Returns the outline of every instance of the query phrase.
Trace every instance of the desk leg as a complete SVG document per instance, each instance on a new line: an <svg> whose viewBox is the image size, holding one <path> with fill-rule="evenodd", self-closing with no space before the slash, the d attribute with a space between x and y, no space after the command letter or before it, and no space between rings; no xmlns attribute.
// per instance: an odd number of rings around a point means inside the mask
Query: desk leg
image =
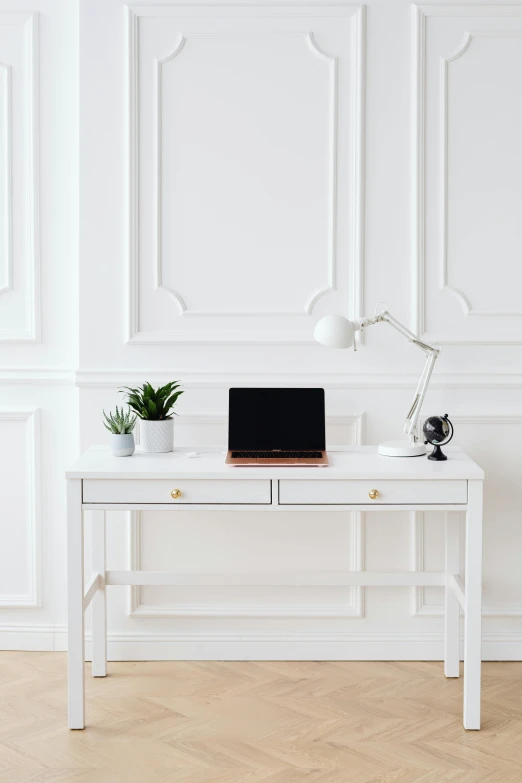
<svg viewBox="0 0 522 783"><path fill-rule="evenodd" d="M465 606L464 637L464 697L463 720L465 729L480 729L481 656L481 604L482 582L482 526L483 504L483 483L479 481L468 481L468 510L466 515Z"/></svg>
<svg viewBox="0 0 522 783"><path fill-rule="evenodd" d="M68 695L69 729L83 729L85 725L84 700L84 663L85 659L84 638L84 608L83 603L84 593L83 529L82 494L82 480L70 478L67 482L67 542L68 564Z"/></svg>
<svg viewBox="0 0 522 783"><path fill-rule="evenodd" d="M101 585L94 595L92 603L92 677L105 677L107 673L107 633L105 576L106 568L106 546L105 511L93 511L92 516L92 574L99 574L102 580Z"/></svg>
<svg viewBox="0 0 522 783"><path fill-rule="evenodd" d="M452 575L459 574L460 569L459 556L459 513L446 512L445 529L445 568L446 574L445 603L445 619L444 672L446 677L459 677L460 659L460 605L457 597L449 584Z"/></svg>

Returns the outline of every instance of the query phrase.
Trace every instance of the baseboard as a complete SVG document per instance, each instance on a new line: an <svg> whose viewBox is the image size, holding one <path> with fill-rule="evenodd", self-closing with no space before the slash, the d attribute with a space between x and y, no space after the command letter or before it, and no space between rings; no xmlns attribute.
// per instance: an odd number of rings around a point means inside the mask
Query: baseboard
<svg viewBox="0 0 522 783"><path fill-rule="evenodd" d="M108 654L110 660L134 660L138 661L157 660L443 660L443 637L441 633L361 633L229 634L164 634L123 632L108 634ZM63 651L67 649L66 626L40 625L0 626L0 650ZM483 633L483 661L522 661L522 631ZM90 660L90 635L86 634L86 659Z"/></svg>
<svg viewBox="0 0 522 783"><path fill-rule="evenodd" d="M67 629L65 625L18 625L0 625L0 650L43 651L67 651Z"/></svg>

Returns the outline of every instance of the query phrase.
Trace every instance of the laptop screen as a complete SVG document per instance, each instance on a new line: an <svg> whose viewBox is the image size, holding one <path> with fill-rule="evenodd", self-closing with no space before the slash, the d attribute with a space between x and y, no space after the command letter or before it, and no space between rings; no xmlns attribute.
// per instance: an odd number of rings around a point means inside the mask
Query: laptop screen
<svg viewBox="0 0 522 783"><path fill-rule="evenodd" d="M324 389L318 388L231 388L229 392L229 442L228 446L230 450L325 450L325 412Z"/></svg>

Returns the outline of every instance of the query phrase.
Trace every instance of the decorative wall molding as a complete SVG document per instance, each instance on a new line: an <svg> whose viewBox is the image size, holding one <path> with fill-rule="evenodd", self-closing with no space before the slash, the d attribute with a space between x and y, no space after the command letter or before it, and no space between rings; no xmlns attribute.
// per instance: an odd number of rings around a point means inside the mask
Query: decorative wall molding
<svg viewBox="0 0 522 783"><path fill-rule="evenodd" d="M138 113L139 99L139 18L164 18L179 14L183 6L167 6L126 6L128 153L128 236L127 247L128 269L128 290L125 340L131 344L181 344L185 343L254 344L307 344L313 342L311 332L297 329L267 330L263 328L245 329L160 330L152 332L141 331L139 321L139 160ZM303 35L311 52L327 62L330 69L329 240L327 283L310 294L301 312L277 313L255 312L212 312L191 310L182 293L166 285L162 273L161 250L161 74L163 65L177 57L185 46L187 38L210 37L228 38L235 36L181 35L173 51L163 59L156 60L156 134L155 281L156 289L165 289L176 301L180 315L231 316L309 316L319 298L336 288L337 176L337 59L325 53L316 42L312 31ZM352 220L351 260L353 269L350 290L350 308L351 318L360 315L363 298L364 204L363 150L365 77L364 68L365 7L342 5L321 7L321 17L348 15L352 25L352 97L351 116L353 143ZM246 4L221 4L221 8L237 8L240 15L250 13L257 6ZM278 4L269 11L263 6L258 6L260 18L281 17ZM284 17L307 17L302 7L287 5Z"/></svg>
<svg viewBox="0 0 522 783"><path fill-rule="evenodd" d="M4 623L0 625L0 650L25 651L43 651L50 652L67 650L67 625L46 624Z"/></svg>
<svg viewBox="0 0 522 783"><path fill-rule="evenodd" d="M143 630L139 631L108 633L108 661L145 660L354 660L443 660L443 632L422 633L373 633L352 631L332 633L248 633L242 632L217 634L158 633ZM65 625L25 624L1 624L0 629L0 648L4 650L67 651L67 630ZM482 658L486 661L522 661L522 631L497 632L482 633ZM92 660L91 646L92 640L91 632L86 632L86 660Z"/></svg>
<svg viewBox="0 0 522 783"><path fill-rule="evenodd" d="M25 422L25 435L27 455L27 486L26 495L28 506L28 528L27 549L26 554L28 566L28 592L23 594L6 594L0 595L0 608L32 608L41 606L42 555L41 546L41 506L40 483L40 409L27 410L13 411L0 410L0 421L20 421Z"/></svg>
<svg viewBox="0 0 522 783"><path fill-rule="evenodd" d="M43 368L31 367L9 368L0 368L0 385L18 385L28 383L42 385L75 385L76 375L74 369L60 368Z"/></svg>
<svg viewBox="0 0 522 783"><path fill-rule="evenodd" d="M155 634L145 631L141 633L128 633L108 634L109 659L116 660L362 660L443 660L443 633L437 632L420 634L416 633L362 633L354 631L327 633L277 633L255 634L244 633L220 634ZM522 660L522 634L518 631L507 632L485 632L482 636L482 660Z"/></svg>
<svg viewBox="0 0 522 783"><path fill-rule="evenodd" d="M340 604L283 604L279 602L252 605L248 604L226 603L155 605L141 604L141 587L129 586L128 614L134 618L211 617L226 618L322 618L326 617L359 618L364 617L364 588L352 587L347 589L347 601ZM351 530L349 570L358 571L364 570L364 514L360 512L350 513ZM128 512L128 561L130 570L140 570L141 512ZM339 416L327 417L327 427L336 426L351 426L351 441L349 445L360 445L364 442L365 416L363 414L356 416ZM185 424L222 424L225 428L227 420L226 416L218 416L201 414L182 418Z"/></svg>
<svg viewBox="0 0 522 783"><path fill-rule="evenodd" d="M522 316L522 311L506 311L484 310L473 308L471 301L463 291L451 285L448 281L448 202L449 198L448 187L448 141L449 119L448 93L449 85L449 65L462 57L469 49L474 40L482 38L488 39L497 38L522 38L522 33L508 32L472 32L466 31L463 40L455 52L450 56L441 58L440 79L440 94L441 120L440 126L441 140L440 169L441 185L441 288L451 293L460 302L464 315L475 316Z"/></svg>
<svg viewBox="0 0 522 783"><path fill-rule="evenodd" d="M444 4L438 5L422 4L415 7L427 17L465 18L500 17L498 18L513 17L518 17L522 16L522 5L508 5L482 4L456 5Z"/></svg>
<svg viewBox="0 0 522 783"><path fill-rule="evenodd" d="M141 587L129 587L128 615L134 618L178 618L182 617L229 618L360 618L364 617L364 588L358 587L348 588L349 597L345 603L335 604L283 604L279 601L269 604L227 603L185 604L162 604L154 605L141 603ZM364 543L363 512L357 512L353 514L350 546L351 558L347 569L357 571L363 570ZM140 512L128 512L129 520L129 569L140 570L140 547L141 525ZM202 584L205 584L205 575L201 574Z"/></svg>
<svg viewBox="0 0 522 783"><path fill-rule="evenodd" d="M312 54L324 62L329 70L329 186L328 223L328 252L327 281L325 285L310 295L304 306L304 311L310 316L315 305L322 296L334 290L336 286L336 246L337 224L337 147L338 105L337 101L338 91L338 86L337 82L338 70L337 58L322 50L318 45L312 31L306 37L306 42Z"/></svg>
<svg viewBox="0 0 522 783"><path fill-rule="evenodd" d="M410 543L411 561L410 566L412 570L425 571L424 556L425 549L424 534L424 527L425 517L424 512L410 512ZM425 587L415 587L411 589L411 617L422 618L444 617L444 606L427 604L425 600Z"/></svg>
<svg viewBox="0 0 522 783"><path fill-rule="evenodd" d="M138 190L139 186L138 129L139 124L138 111L139 80L138 59L139 55L138 40L138 29L139 17L130 6L125 6L127 63L126 62L127 78L126 90L127 102L127 180L125 184L127 195L127 245L126 249L127 261L127 294L126 333L125 339L128 343L139 334L139 201Z"/></svg>
<svg viewBox="0 0 522 783"><path fill-rule="evenodd" d="M27 244L27 326L24 330L4 328L0 332L0 343L40 342L40 280L39 257L39 146L38 119L38 12L26 12L22 13L0 12L0 26L22 26L24 31L24 60L26 81L23 86L27 125L26 134L24 198L25 202L24 228ZM11 259L10 271L16 263L16 259ZM8 287L12 288L11 274L10 272ZM12 240L9 233L8 243L10 248ZM13 217L11 213L9 220L11 226ZM8 183L10 194L12 183ZM10 177L12 177L12 171L9 165ZM9 149L9 161L11 156Z"/></svg>
<svg viewBox="0 0 522 783"><path fill-rule="evenodd" d="M424 571L424 526L425 516L424 512L410 512L410 569L417 571ZM444 616L444 604L426 604L425 599L425 587L413 587L411 593L411 613L414 618L439 618ZM496 424L522 424L522 415L499 415L485 414L483 415L459 415L450 417L454 423L464 423L481 425L485 423ZM522 604L512 604L504 605L497 604L493 605L483 605L483 617L494 617L503 618L522 617ZM465 512L451 512L458 513L463 526ZM419 427L422 431L422 421Z"/></svg>
<svg viewBox="0 0 522 783"><path fill-rule="evenodd" d="M277 325L268 319L262 322L260 318L254 322L260 326L257 332L248 335L233 333L241 332L241 325L247 320L228 321L234 323L228 334L219 334L219 343L236 345L235 349L225 349L218 355L207 348L197 348L204 353L192 355L189 349L184 348L176 354L170 350L171 343L198 341L203 345L209 340L203 329L193 338L167 331L159 334L150 331L153 327L170 326L180 331L199 328L205 319L178 318L174 303L166 298L166 293L152 294L155 285L154 226L149 226L154 216L154 202L141 213L146 215L146 234L141 237L144 254L139 267L137 220L133 224L132 215L137 216L138 193L129 188L129 224L124 233L113 236L117 252L119 237L128 244L125 264L129 261L129 290L124 292L126 309L125 326L117 316L116 331L124 331L133 344L159 344L169 348L159 352L156 348L150 351L129 350L137 355L125 358L126 345L120 351L113 339L96 353L91 350L88 334L89 319L93 322L98 318L94 312L84 325L86 350L83 352L86 358L76 373L69 370L38 371L33 378L27 370L0 371L0 383L19 383L25 380L36 383L70 383L72 375L80 391L82 431L89 444L93 438L100 439L92 433L98 422L96 413L107 401L120 399L115 392L120 385L134 385L146 378L156 384L174 377L183 378L184 387L195 394L184 395L183 409L221 411L223 415L206 416L188 414L179 416L179 434L192 432L192 425L201 443L206 433L212 434L214 443L219 438L226 406L226 389L231 385L274 386L320 385L327 387L329 404L334 410L359 410L359 402L365 401L361 407L369 408L371 429L368 431L374 443L387 416L401 399L406 406L418 380L414 362L410 363L405 357L404 364L387 363L392 371L379 373L379 364L367 356L368 361L360 365L362 372L356 375L350 367L334 358L314 362L315 348L297 350L294 362L280 363L279 352L273 351L272 361L266 360L263 366L279 367L283 371L257 372L262 365L256 363L249 345L258 343L260 346L272 342L269 333ZM347 610L353 612L356 602L344 591L334 595L325 590L325 602L317 615L317 603L322 600L322 592L303 591L303 601L299 603L300 594L295 598L289 591L256 591L260 601L254 607L246 604L249 594L229 591L219 597L201 589L192 592L176 591L163 595L159 590L143 590L142 601L151 601L153 605L141 604L138 596L129 609L137 616L126 617L127 603L120 603L130 590L126 587L123 594L112 587L109 599L114 598L119 607L113 614L109 636L109 651L112 658L281 658L309 657L395 659L406 658L441 659L443 654L442 625L439 618L429 619L424 624L408 617L410 604L404 605L399 593L393 594L393 605L402 618L390 619L392 624L387 630L375 627L382 605L377 595L370 590L367 603L368 624L372 625L376 634L366 629L367 623L350 623L345 618ZM126 166L129 173L129 183L138 178L138 114L144 119L147 133L146 161L141 159L142 175L148 167L153 170L154 162L149 149L153 149L152 56L163 57L178 41L175 35L166 35L157 49L155 48L156 34L146 39L150 28L157 24L158 30L168 24L190 36L190 31L200 29L199 23L184 28L185 20L174 26L168 19L173 13L189 19L191 14L202 15L208 12L203 5L167 3L144 7L144 13L157 15L157 19L141 18L141 9L133 7L127 11L128 54L127 75L129 80L129 144L126 150ZM467 354L468 362L460 361L460 352L447 350L440 368L448 370L455 366L457 373L436 371L430 388L435 394L434 398L451 400L451 405L457 410L468 412L478 410L507 411L519 410L517 399L522 388L522 372L517 372L518 352L495 352L494 349L480 353L478 349ZM363 265L363 210L364 210L363 150L364 147L363 117L364 117L364 10L358 11L358 21L352 25L356 45L357 72L361 79L356 80L349 126L345 121L338 131L346 137L357 127L356 146L359 152L355 179L350 178L350 189L354 189L355 224L359 231L351 232L349 225L353 216L342 211L338 214L338 227L343 242L344 235L351 237L353 257L361 261L353 267L353 285L350 283L350 297L345 310L353 309L353 316L365 311L362 306ZM484 652L487 659L491 655L508 658L522 659L522 635L519 629L518 606L486 607L494 619L485 618ZM39 649L38 636L42 644L52 645L50 649L65 649L66 634L63 626L44 626L42 631L35 626L0 626L0 647L10 644L16 649L27 643ZM343 4L305 7L286 5L281 13L301 17L300 22L294 22L294 29L316 30L317 42L329 51L342 55L328 34L323 39L322 29L334 29L331 21L327 25L322 20L322 15L334 18L343 13ZM117 74L112 73L113 65L123 62L118 16L106 20L110 25L106 32L116 47L107 59L107 65L112 74L105 87L98 84L93 72L86 75L90 92L98 88L104 105L118 92ZM109 159L118 160L119 148L117 134L109 134L106 141L99 136L84 147L84 163L87 167L95 161L98 150L105 165ZM323 80L318 88L324 99L321 122L325 129L318 149L322 153L323 167L326 163L326 75L320 73L327 70L322 64L302 60L302 65L319 71L318 78ZM466 16L485 16L487 14L506 17L505 28L514 25L510 17L517 12L513 6L465 7ZM463 7L447 5L418 10L419 34L424 36L426 15L455 17L464 13ZM160 557L160 541L154 542L154 523L150 530L142 530L143 561ZM249 4L234 4L232 12L229 5L219 3L206 7L214 10L218 18L230 13L247 18L247 14L258 14ZM273 4L259 6L259 19L251 24L252 29L276 29L277 23L269 21L274 12ZM289 328L285 338L289 343L301 344L311 339L311 328L306 338L289 330L306 323L305 316L285 321ZM147 83L141 85L140 97L147 104L137 111L138 29L143 41L140 51L143 80L146 67ZM148 309L148 297L156 297L162 307L170 307L173 312L172 321L155 318L152 309ZM379 52L379 37L370 32L368 44L373 67L382 68L382 52ZM370 177L368 184L371 189L367 193L372 214L383 216L382 199L373 190L375 184ZM339 57L339 85L345 95L340 95L339 114L344 118L344 100L350 95L350 84L343 79L346 72L341 70L342 57ZM142 179L142 208L155 198L152 172L146 175L146 187ZM317 304L313 314L328 311L330 303L339 302L340 293L327 294ZM391 13L389 19L395 22L390 26L389 35L404 34L402 13ZM416 166L413 173L413 181L418 184L419 198L414 199L414 210L419 203L423 211L424 181L416 176L420 172ZM344 245L339 247L338 288L344 292ZM424 279L418 283L413 297L415 307L424 308ZM422 110L422 119L415 119L418 127L425 121L423 108L425 79L419 79L417 85L422 97L417 102L417 109ZM413 230L416 238L414 245L424 252L424 240L418 219L413 221ZM173 267L171 274L168 257L164 261L165 282L175 287L178 279ZM434 80L429 82L428 105L435 108L439 90ZM383 543L372 536L372 545L368 555L377 557L384 555ZM388 173L396 172L405 162L401 156L395 161L382 161ZM134 531L134 541L121 541L125 553L127 544L139 554L139 539L136 540L136 527L139 521L129 525ZM85 183L86 200L95 206L96 184ZM389 68L400 74L403 64L399 55L390 58ZM171 68L185 68L188 48L179 52L179 58ZM92 42L98 19L91 18L85 43ZM460 39L460 26L458 20L454 24L457 34L443 53L450 52ZM189 287L180 282L178 291L188 299L191 290L198 294L198 287ZM393 548L393 556L398 555L403 543L408 543L408 529ZM428 45L431 46L431 33L435 35L435 25L446 26L445 18L433 22L433 28L428 26ZM381 149L385 132L378 127L371 132ZM94 269L84 270L92 280L103 269L103 258ZM139 323L138 272L141 274L142 321ZM421 595L418 604L419 613L433 611L431 606L424 606L425 600ZM190 308L199 304L214 306L213 301L203 302L199 298L185 303ZM230 310L237 303L228 299L215 305ZM416 52L424 69L424 40ZM323 282L326 260L321 255L320 268L323 276L316 281ZM424 134L418 134L418 154L420 148L423 156ZM279 72L279 68L267 61L267 66L271 75ZM193 67L189 62L188 75L193 74L201 61L198 58ZM308 21L310 14L321 14L318 24ZM304 295L290 304L298 309L305 300ZM17 614L17 621L31 620L27 612ZM255 55L255 65L264 63L262 51ZM508 528L504 527L504 545L509 550ZM431 541L431 526L426 525L426 545ZM278 605L274 594L285 596L284 605ZM321 206L326 207L326 190L321 190ZM106 197L101 199L103 210L111 207ZM438 600L437 596L427 590L426 600ZM432 318L431 298L428 303L427 319ZM323 372L320 366L347 372ZM401 109L397 119L399 123L407 120ZM516 581L516 573L510 571L505 578ZM429 263L429 279L431 280L431 249L426 263ZM339 152L345 153L342 137L339 138ZM433 62L431 49L427 55L430 70ZM302 633L288 633L290 627L302 629ZM457 311L456 318L462 317L450 299L448 305ZM501 435L508 434L509 424L501 428ZM426 567L432 567L427 548ZM479 24L466 23L468 29L475 29ZM352 62L343 63L342 67L352 69ZM479 367L479 372L469 373L465 370ZM348 34L349 23L340 19ZM264 104L265 92L262 88L259 94ZM435 260L435 272L438 273L439 256ZM507 586L502 594L512 598ZM164 168L165 182L172 181ZM282 307L289 301L287 296L282 297ZM46 612L54 612L54 606L46 606ZM510 445L515 437L514 432L508 436ZM114 535L124 532L112 529L112 522L109 522ZM209 425L206 431L204 426L198 427L203 421ZM344 170L343 161L340 161L340 175ZM98 207L92 206L93 215L98 213ZM246 29L246 25L236 25L236 29ZM301 82L301 70L297 71L298 81ZM450 136L451 152L453 152L453 138ZM350 543L346 527L347 549ZM272 343L279 343L279 333ZM512 619L497 620L502 615ZM237 346L238 340L248 347ZM431 177L431 155L428 175ZM495 562L498 562L499 552L495 553ZM157 605L169 601L167 607ZM202 55L207 61L205 46ZM480 59L487 67L486 57ZM230 593L231 603L225 602ZM176 605L178 596L183 603ZM266 95L266 105L269 105L269 96ZM490 26L487 19L482 26ZM442 43L447 40L442 32ZM53 614L50 619L61 619ZM491 425L485 431L494 431ZM312 325L315 318L307 319ZM207 27L214 29L212 21ZM115 181L116 192L120 184ZM450 129L453 128L453 117L451 119ZM100 150L95 149L101 140ZM287 349L288 356L291 356L291 349ZM215 629L224 633L214 634ZM167 130L167 114L164 117ZM4 390L4 394L10 393L10 389ZM197 561L191 564L197 569ZM433 189L430 182L430 197ZM112 237L112 228L107 229ZM471 434L471 427L465 428ZM130 110L134 104L134 114ZM463 317L462 322L469 326ZM258 304L263 308L264 302Z"/></svg>
<svg viewBox="0 0 522 783"><path fill-rule="evenodd" d="M424 571L424 512L411 512L411 525L410 529L411 541L411 570ZM428 604L425 600L425 587L413 587L412 591L411 616L417 618L444 618L444 604ZM500 618L522 618L522 604L483 604L482 616ZM460 515L462 526L464 523L464 511ZM522 416L516 420L522 423ZM477 420L483 422L485 418L478 418Z"/></svg>
<svg viewBox="0 0 522 783"><path fill-rule="evenodd" d="M366 6L362 5L356 13L353 20L353 66L354 70L353 91L354 172L352 191L352 197L354 208L352 246L353 263L352 268L350 318L357 319L362 315L364 308L364 269L365 247L365 125L366 97ZM356 344L364 344L364 330L360 330L355 334Z"/></svg>
<svg viewBox="0 0 522 783"><path fill-rule="evenodd" d="M412 5L412 104L412 234L411 238L412 260L412 330L426 340L438 342L444 345L522 345L522 338L504 339L440 339L428 334L426 330L425 253L425 227L426 171L425 148L426 110L426 24L429 17L466 18L501 18L522 16L522 5L461 5L457 6L443 5ZM447 148L448 128L448 65L465 54L474 38L504 35L520 37L518 33L506 33L470 32L466 31L462 42L454 54L440 59L440 166L441 184L440 188L441 264L441 288L446 289L458 299L465 315L510 316L522 316L522 312L504 312L475 310L464 292L448 284L447 251L448 152Z"/></svg>
<svg viewBox="0 0 522 783"><path fill-rule="evenodd" d="M134 368L124 368L120 370L89 368L77 370L74 375L76 385L81 388L115 388L121 385L132 385L143 382L145 377L152 382L166 382L173 377L183 378L184 388L226 389L233 386L269 387L274 386L321 386L328 389L355 389L406 390L413 392L418 382L418 374L408 373L371 373L367 374L314 372L300 373L277 372L257 373L248 372L204 371L179 368L174 369ZM447 373L435 372L430 383L430 389L522 389L522 373ZM0 383L2 380L4 371L0 371Z"/></svg>
<svg viewBox="0 0 522 783"><path fill-rule="evenodd" d="M420 7L412 3L412 163L412 217L411 222L412 284L412 331L419 336L425 333L425 136L425 89L426 83L425 68L426 12Z"/></svg>
<svg viewBox="0 0 522 783"><path fill-rule="evenodd" d="M162 238L161 234L162 226L162 156L163 138L162 127L162 72L163 66L174 59L182 50L187 40L185 36L181 35L172 52L164 58L155 60L155 87L156 109L156 158L155 162L156 186L155 230L156 236L156 290L164 290L174 299L178 306L181 314L187 313L187 307L181 295L163 281L162 268Z"/></svg>
<svg viewBox="0 0 522 783"><path fill-rule="evenodd" d="M286 312L263 312L209 311L189 309L183 296L164 282L162 271L162 151L163 143L162 120L162 74L163 66L173 61L181 52L189 40L205 39L224 40L240 38L281 38L282 34L259 34L225 35L193 34L187 37L181 35L173 50L165 58L155 60L156 136L155 174L156 178L156 198L155 221L156 247L156 290L164 290L175 300L181 315L216 316L289 316L306 314L311 315L314 305L326 293L335 290L336 274L337 199L336 194L337 150L337 127L338 123L337 98L337 58L324 52L318 45L312 32L306 33L284 33L284 38L301 38L311 53L327 64L329 71L329 183L327 277L327 284L310 294L301 310Z"/></svg>
<svg viewBox="0 0 522 783"><path fill-rule="evenodd" d="M466 31L463 41L454 54L446 58L442 57L440 63L440 123L441 145L440 163L441 193L441 288L448 291L455 296L462 306L465 315L469 315L473 311L470 301L462 291L448 284L448 109L448 86L449 64L459 59L468 50L473 37Z"/></svg>
<svg viewBox="0 0 522 783"><path fill-rule="evenodd" d="M0 62L0 139L1 143L0 154L0 287L0 294L10 290L12 286L12 146L11 142L12 128L12 103L11 99L12 79L12 66Z"/></svg>

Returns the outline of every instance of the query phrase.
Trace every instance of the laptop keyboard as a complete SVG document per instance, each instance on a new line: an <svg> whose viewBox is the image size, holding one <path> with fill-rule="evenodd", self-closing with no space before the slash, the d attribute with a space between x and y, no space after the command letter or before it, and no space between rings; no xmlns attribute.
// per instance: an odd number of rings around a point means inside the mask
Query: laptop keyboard
<svg viewBox="0 0 522 783"><path fill-rule="evenodd" d="M321 451L279 451L275 452L271 451L232 451L232 458L273 458L277 459L298 458L310 458L319 459L323 456Z"/></svg>

